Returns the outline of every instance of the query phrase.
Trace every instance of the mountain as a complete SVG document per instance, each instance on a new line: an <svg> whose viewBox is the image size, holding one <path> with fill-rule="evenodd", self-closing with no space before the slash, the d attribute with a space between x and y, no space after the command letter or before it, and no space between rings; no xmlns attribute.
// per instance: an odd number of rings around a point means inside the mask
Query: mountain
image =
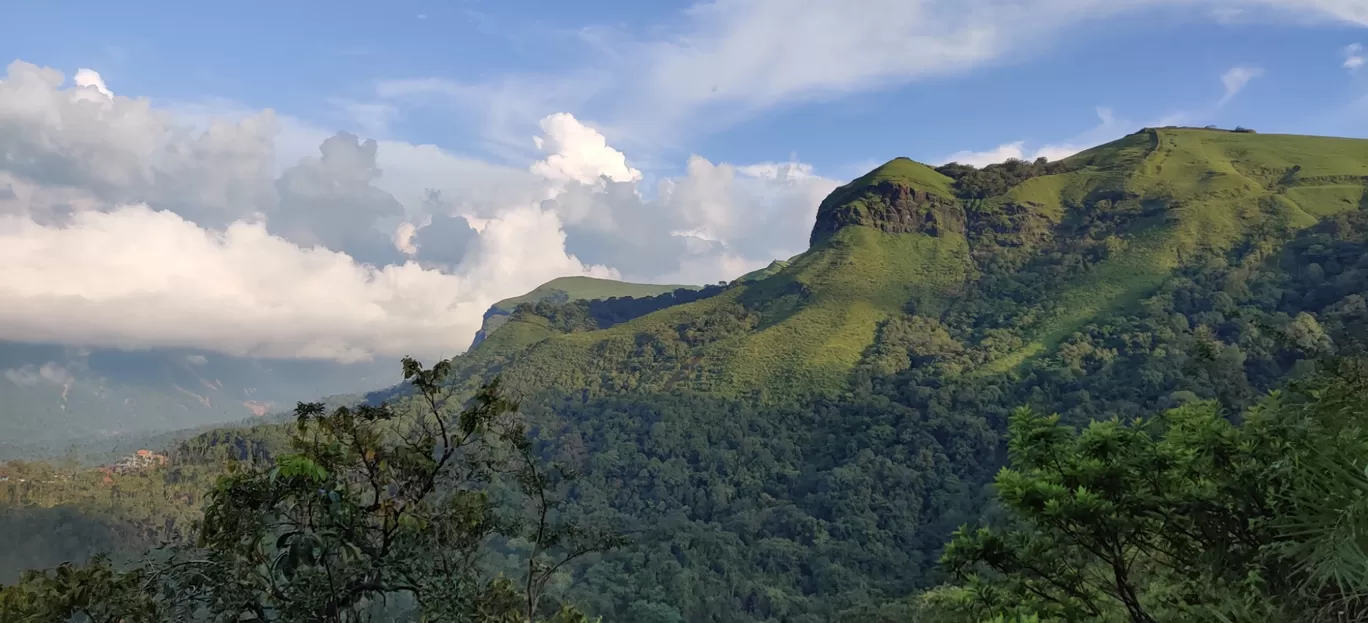
<svg viewBox="0 0 1368 623"><path fill-rule="evenodd" d="M573 276L554 279L523 295L502 300L491 306L484 315L482 326L474 338L472 348L478 345L505 322L519 304L546 301L557 303L583 300L604 299L618 297L646 297L681 289L694 290L697 286L642 284L579 276Z"/></svg>
<svg viewBox="0 0 1368 623"><path fill-rule="evenodd" d="M126 351L111 349L76 349L60 345L5 342L0 346L0 459L49 454L78 443L87 452L93 448L117 448L161 432L233 422L291 408L295 402L391 385L398 380L397 361L385 360L346 364L324 361L251 359L187 350Z"/></svg>
<svg viewBox="0 0 1368 623"><path fill-rule="evenodd" d="M468 372L495 370L526 388L578 389L598 383L583 372L641 367L627 385L603 389L661 390L682 385L724 395L838 391L875 342L881 324L905 312L933 318L984 295L985 262L1021 262L1033 253L1059 252L1061 245L1088 246L1080 270L1051 284L1049 298L1020 330L1020 344L981 363L983 373L1008 373L1032 357L1049 354L1088 321L1136 304L1197 255L1234 252L1268 230L1291 232L1361 206L1367 164L1362 141L1173 128L1147 129L1057 163L1020 163L982 173L951 165L938 170L901 157L834 191L819 207L810 250L766 278L739 282L721 295L674 307L599 331L552 335L477 348L462 359ZM639 365L650 350L650 366Z"/></svg>
<svg viewBox="0 0 1368 623"><path fill-rule="evenodd" d="M899 157L834 191L819 205L808 251L762 273L721 285L619 298L534 297L514 305L499 328L452 363L454 387L463 393L498 375L520 399L539 451L577 473L564 512L583 524L606 525L631 535L634 545L572 565L554 594L612 622L898 621L891 604L944 578L936 559L953 528L996 515L990 482L1005 461L1008 415L1023 405L1075 425L1106 418L1132 419L1199 400L1213 400L1235 413L1307 370L1309 358L1350 348L1368 338L1368 141L1188 128L1148 128L1059 161L1010 161L980 169L956 164L932 167ZM122 480L117 501L100 484L12 495L34 507L70 505L113 525L157 525L157 515L186 516L188 509L165 501L163 478L180 492L206 452L262 461L278 450L268 426L213 431L180 444L171 468ZM379 396L403 405L402 385Z"/></svg>

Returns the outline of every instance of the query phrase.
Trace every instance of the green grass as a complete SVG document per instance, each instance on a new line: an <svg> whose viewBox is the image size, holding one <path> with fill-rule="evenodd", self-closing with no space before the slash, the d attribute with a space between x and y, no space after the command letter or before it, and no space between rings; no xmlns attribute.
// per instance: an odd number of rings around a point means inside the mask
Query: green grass
<svg viewBox="0 0 1368 623"><path fill-rule="evenodd" d="M891 234L860 226L845 229L775 274L707 299L671 307L605 330L548 337L537 342L503 369L507 378L523 392L549 387L572 388L598 383L621 389L665 389L685 387L726 396L752 392L774 396L838 390L865 350L872 344L879 322L900 311L912 297L934 297L962 282L970 271L967 241L961 236L934 237L923 234ZM697 347L686 347L679 338L681 331L706 326L744 306L749 306L754 325ZM679 349L667 363L652 366L652 355L643 355L638 345L652 340Z"/></svg>
<svg viewBox="0 0 1368 623"><path fill-rule="evenodd" d="M518 305L525 302L534 302L554 296L558 292L564 292L570 300L593 300L617 297L646 297L659 295L679 289L697 290L700 286L688 285L651 284L630 283L613 280L579 276L556 278L523 295L502 300L492 306L497 309L510 312Z"/></svg>
<svg viewBox="0 0 1368 623"><path fill-rule="evenodd" d="M749 272L735 279L734 282L744 283L762 280L779 273L781 271L790 265L790 260L775 260L765 267Z"/></svg>
<svg viewBox="0 0 1368 623"><path fill-rule="evenodd" d="M832 200L839 203L870 187L885 182L890 182L921 190L944 197L953 197L952 179L940 173L933 168L906 158L899 157L889 161L866 174L839 188L832 193Z"/></svg>
<svg viewBox="0 0 1368 623"><path fill-rule="evenodd" d="M487 335L485 339L477 348L487 351L505 353L515 352L556 334L557 332L548 326L544 318L533 316L523 319L512 320L506 316L495 318L503 320L493 327L499 330L488 329L489 322L486 326Z"/></svg>
<svg viewBox="0 0 1368 623"><path fill-rule="evenodd" d="M1365 187L1361 185L1349 185L1337 184L1320 186L1292 187L1286 191L1286 196L1305 212L1321 218L1356 209L1365 201Z"/></svg>
<svg viewBox="0 0 1368 623"><path fill-rule="evenodd" d="M967 241L959 235L891 234L864 227L843 228L818 251L798 258L789 268L761 286L776 291L791 282L805 285L811 293L804 305L788 312L753 334L727 346L733 378L739 387L766 387L776 391L781 387L837 388L873 341L879 323L902 310L911 298L935 298L963 282L971 272Z"/></svg>
<svg viewBox="0 0 1368 623"><path fill-rule="evenodd" d="M554 279L525 294L499 301L492 306L492 310L502 312L486 316L481 331L485 337L473 347L487 353L492 350L503 352L508 349L520 349L554 333L549 327L517 327L512 334L502 335L510 321L510 315L520 304L540 301L564 296L565 300L595 300L619 297L651 297L681 289L697 290L700 286L659 284L642 284L580 276L574 276ZM494 335L501 335L500 340L490 340Z"/></svg>
<svg viewBox="0 0 1368 623"><path fill-rule="evenodd" d="M1159 220L1136 232L1125 248L1056 295L1056 314L1038 321L1026 346L994 361L979 371L985 374L1008 373L1032 357L1053 351L1059 343L1099 316L1130 307L1161 286L1187 255L1198 250L1225 251L1253 227L1271 218L1293 228L1313 225L1319 218L1359 207L1366 189L1361 177L1356 184L1346 182L1368 174L1368 141L1301 136L1252 134L1194 129L1161 129L1138 133L1074 156L1070 161L1081 168L1069 173L1033 179L1016 187L1008 196L1049 206L1061 205L1066 198L1077 200L1082 188L1117 187L1144 197L1163 198L1169 205L1169 220ZM1301 166L1295 175L1288 176L1293 166Z"/></svg>

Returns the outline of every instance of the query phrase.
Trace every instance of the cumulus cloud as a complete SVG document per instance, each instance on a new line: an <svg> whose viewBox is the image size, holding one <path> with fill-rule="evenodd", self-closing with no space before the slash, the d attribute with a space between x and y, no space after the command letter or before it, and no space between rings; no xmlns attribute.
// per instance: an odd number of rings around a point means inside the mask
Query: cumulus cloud
<svg viewBox="0 0 1368 623"><path fill-rule="evenodd" d="M106 98L112 98L113 94L106 86L103 79L99 73L93 70L86 68L82 68L77 71L73 77L73 81L78 87L91 88Z"/></svg>
<svg viewBox="0 0 1368 623"><path fill-rule="evenodd" d="M587 184L594 183L603 178L616 182L626 182L640 180L642 176L641 172L627 165L626 158L623 153L609 146L605 137L597 131L586 126L569 113L556 113L544 118L540 123L544 136L534 137L534 143L538 149L548 154L544 160L534 163L531 168L532 172L552 180L576 181Z"/></svg>
<svg viewBox="0 0 1368 623"><path fill-rule="evenodd" d="M452 355L468 344L484 309L494 301L567 274L617 275L609 268L587 266L567 254L556 215L528 216L544 193L523 197L495 187L469 191L465 199L486 205L495 241L477 246L492 256L453 259L450 246L472 241L435 239L454 232L440 216L429 218L438 228L411 235L412 251L454 261L448 272L409 260L394 237L411 210L376 184L382 177L380 143L341 133L324 139L312 155L278 172L275 163L276 116L268 110L232 119L212 116L190 123L145 101L113 95L94 72L85 72L69 87L60 72L16 61L0 85L0 235L0 309L0 339L125 348L190 347L239 355L357 360L376 355ZM412 145L390 150L404 168L397 181L416 184L450 173L466 161ZM484 166L454 182L470 181ZM525 250L508 241L529 240ZM431 206L411 206L419 214Z"/></svg>
<svg viewBox="0 0 1368 623"><path fill-rule="evenodd" d="M111 92L93 71L69 83L56 71L16 61L0 87L0 260L0 339L123 349L185 348L233 355L346 361L411 354L428 358L455 354L468 344L489 304L565 275L697 283L727 279L804 249L816 204L838 184L795 162L734 165L693 157L682 175L644 186L642 174L592 126L564 113L544 117L534 141L541 158L525 167L496 165L424 145L332 134L267 111L249 111L223 104L169 110ZM42 378L40 368L10 378Z"/></svg>
<svg viewBox="0 0 1368 623"><path fill-rule="evenodd" d="M9 65L7 78L0 83L0 147L5 158L4 171L47 189L77 189L89 197L106 202L146 201L222 225L274 202L272 150L274 115L268 111L235 123L218 122L201 133L192 133L167 113L153 108L147 100L117 96L105 97L94 85L62 88L64 77L60 72L17 61Z"/></svg>
<svg viewBox="0 0 1368 623"><path fill-rule="evenodd" d="M221 231L206 230L173 213L126 205L107 212L81 212L64 226L43 226L24 216L0 216L0 263L8 267L0 278L0 338L72 343L115 348L198 347L241 356L312 358L356 361L379 355L438 355L458 352L470 335L466 329L491 301L481 295L478 281L499 278L528 282L526 273L543 276L582 272L578 263L562 254L560 265L547 265L546 245L518 254L501 247L495 275L465 276L425 270L413 262L376 268L322 247L304 248L268 233L261 223L238 222ZM512 226L503 241L538 229ZM537 233L555 238L554 223ZM609 275L607 269L590 273Z"/></svg>
<svg viewBox="0 0 1368 623"><path fill-rule="evenodd" d="M360 260L379 265L395 262L401 259L391 237L377 229L377 223L387 219L396 221L404 216L404 209L393 196L372 184L381 174L376 161L378 145L375 140L361 140L350 134L340 133L325 140L320 147L321 157L304 159L286 171L275 183L279 199L276 210L269 214L274 230L299 243L346 250Z"/></svg>
<svg viewBox="0 0 1368 623"><path fill-rule="evenodd" d="M1343 49L1344 60L1342 64L1342 67L1352 72L1362 67L1365 63L1364 47L1358 43L1354 43L1347 46Z"/></svg>
<svg viewBox="0 0 1368 623"><path fill-rule="evenodd" d="M651 280L706 282L729 279L778 258L786 258L805 249L818 204L839 182L813 174L811 167L798 163L765 163L742 166L712 162L698 155L688 159L684 175L659 181L648 195L636 184L607 182L598 188L574 183L542 205L562 217L569 237L566 250L588 262L620 267L625 277L643 280L653 275L668 275Z"/></svg>
<svg viewBox="0 0 1368 623"><path fill-rule="evenodd" d="M1247 86L1250 81L1263 75L1263 69L1257 67L1243 66L1235 66L1223 73L1221 77L1221 81L1225 91L1217 105L1221 106L1228 102Z"/></svg>

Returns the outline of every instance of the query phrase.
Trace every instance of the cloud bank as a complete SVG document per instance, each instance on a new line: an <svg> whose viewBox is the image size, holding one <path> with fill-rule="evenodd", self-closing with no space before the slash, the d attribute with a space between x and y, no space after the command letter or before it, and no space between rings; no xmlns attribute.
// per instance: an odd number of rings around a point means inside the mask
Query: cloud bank
<svg viewBox="0 0 1368 623"><path fill-rule="evenodd" d="M0 266L0 339L129 349L196 348L235 355L356 361L378 356L450 357L468 345L488 305L561 275L698 283L721 280L803 250L817 201L836 185L800 163L716 164L695 155L682 175L645 184L642 173L598 132L566 112L543 117L540 134L526 138L541 154L523 168L492 164L429 146L322 133L269 111L187 114L116 93L92 69L79 70L70 84L55 70L15 61L0 82ZM302 136L318 140L314 154L295 157ZM39 370L13 372L25 381L50 377Z"/></svg>

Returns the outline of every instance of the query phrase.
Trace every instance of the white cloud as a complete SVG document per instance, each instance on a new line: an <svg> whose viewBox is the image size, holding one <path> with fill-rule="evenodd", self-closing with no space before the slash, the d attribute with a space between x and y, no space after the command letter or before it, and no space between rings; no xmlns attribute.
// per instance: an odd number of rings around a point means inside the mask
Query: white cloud
<svg viewBox="0 0 1368 623"><path fill-rule="evenodd" d="M92 88L102 95L106 98L112 98L113 94L107 87L99 73L91 69L83 68L77 71L73 77L73 81L77 86L82 87Z"/></svg>
<svg viewBox="0 0 1368 623"><path fill-rule="evenodd" d="M1224 94L1216 106L1221 106L1228 102L1247 86L1250 81L1263 75L1265 71L1260 67L1242 66L1235 66L1222 74L1221 81L1225 90Z"/></svg>
<svg viewBox="0 0 1368 623"><path fill-rule="evenodd" d="M945 158L945 162L954 162L979 167L1002 162L1009 159L1028 159L1024 150L1025 141L1015 141L984 151L972 151L966 150L955 153Z"/></svg>
<svg viewBox="0 0 1368 623"><path fill-rule="evenodd" d="M455 354L467 345L488 305L560 276L580 274L651 281L715 282L805 249L815 205L837 184L800 163L717 164L695 156L683 175L645 187L641 173L597 131L567 113L545 116L537 140L543 159L520 167L493 164L424 145L330 133L290 118L216 101L157 109L149 101L101 92L93 75L82 78L88 85L65 86L61 73L16 61L0 86L0 279L0 340L49 341L82 347L187 348L233 355L350 360L411 354L426 358Z"/></svg>
<svg viewBox="0 0 1368 623"><path fill-rule="evenodd" d="M1363 66L1365 62L1364 47L1358 43L1354 43L1345 47L1343 51L1345 59L1342 64L1342 66L1352 72Z"/></svg>
<svg viewBox="0 0 1368 623"><path fill-rule="evenodd" d="M60 72L17 61L9 65L7 78L0 84L0 147L4 156L3 171L47 189L78 189L92 198L111 203L144 201L220 225L274 205L272 137L276 128L274 114L268 110L234 122L216 121L197 134L179 123L170 113L153 108L147 100L119 96L105 97L93 86L62 87L65 78Z"/></svg>
<svg viewBox="0 0 1368 623"><path fill-rule="evenodd" d="M467 275L446 274L407 263L376 268L360 264L347 255L322 248L303 248L268 233L261 223L238 222L221 231L206 230L170 212L157 212L143 206L125 206L106 212L82 212L63 226L44 226L22 216L0 217L0 288L0 339L49 341L118 348L199 347L235 355L357 360L373 355L451 355L467 345L472 321L492 302L487 282L508 280L530 286L554 275L587 272L572 258L545 251L560 248L556 224L513 222L503 226L493 252L481 261L490 265ZM518 238L530 242L526 248L508 248ZM588 273L608 276L612 271L597 269Z"/></svg>
<svg viewBox="0 0 1368 623"><path fill-rule="evenodd" d="M1010 143L1004 144L992 149L984 151L963 151L957 152L943 159L944 162L956 162L982 168L990 164L1001 163L1009 159L1026 160L1034 160L1043 156L1050 161L1062 160L1088 147L1069 144L1051 145L1046 145L1030 151L1025 150L1025 141L1017 141Z"/></svg>
<svg viewBox="0 0 1368 623"><path fill-rule="evenodd" d="M639 181L642 177L641 172L629 166L623 153L608 146L606 138L596 130L588 127L567 113L557 113L544 118L540 124L545 136L533 137L536 147L547 154L546 158L533 164L531 168L532 172L552 180L573 181L587 184L596 183L603 177L616 182Z"/></svg>
<svg viewBox="0 0 1368 623"><path fill-rule="evenodd" d="M1047 144L1027 150L1026 141L1015 141L1003 144L991 149L982 151L965 150L957 152L941 159L941 163L956 162L981 167L991 164L1002 163L1008 159L1031 160L1043 157L1050 161L1061 160L1090 147L1115 138L1124 124L1117 120L1112 110L1105 107L1096 107L1095 112L1099 121L1096 126L1062 143Z"/></svg>

